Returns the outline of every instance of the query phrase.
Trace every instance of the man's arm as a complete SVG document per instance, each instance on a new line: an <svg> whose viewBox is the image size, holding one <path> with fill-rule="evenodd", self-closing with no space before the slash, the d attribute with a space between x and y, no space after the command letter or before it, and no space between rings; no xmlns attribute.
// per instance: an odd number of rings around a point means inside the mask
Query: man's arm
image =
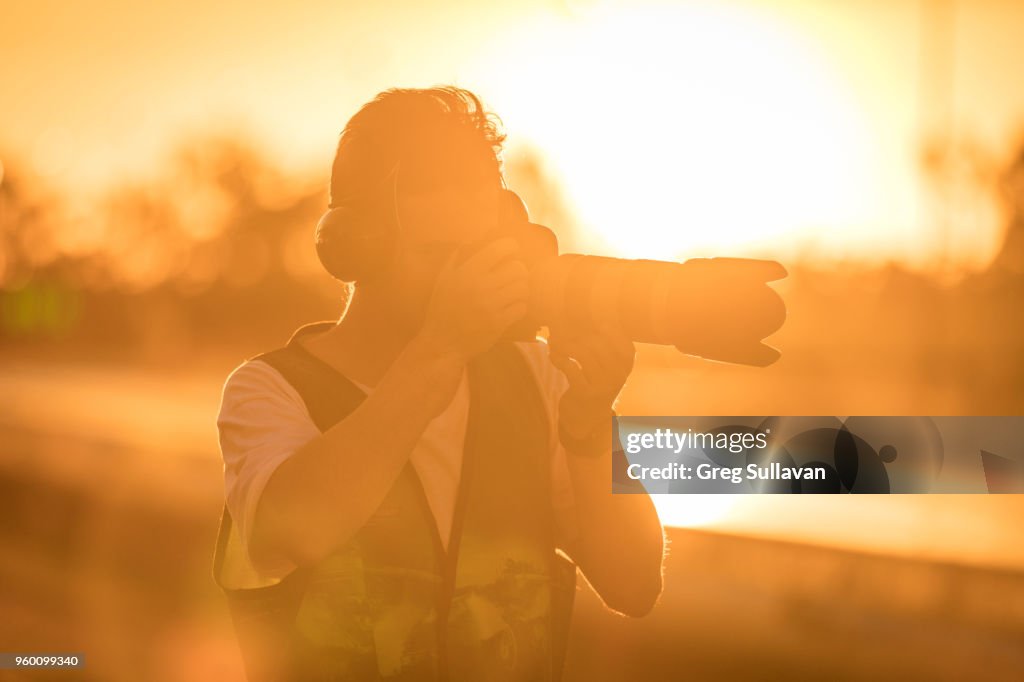
<svg viewBox="0 0 1024 682"><path fill-rule="evenodd" d="M283 461L270 477L258 501L250 541L250 554L257 560L279 553L300 566L321 559L365 524L396 480L428 423L446 407L458 385L465 364L461 357L420 335L408 344L382 378L375 390L355 411Z"/></svg>
<svg viewBox="0 0 1024 682"><path fill-rule="evenodd" d="M281 554L298 565L310 564L328 555L366 523L391 488L429 422L451 402L469 358L492 345L511 323L526 314L526 268L510 259L516 243L500 240L460 263L451 258L438 277L423 327L390 366L370 396L352 413L283 461L272 473L258 501L248 551L256 563Z"/></svg>
<svg viewBox="0 0 1024 682"><path fill-rule="evenodd" d="M570 385L559 404L559 431L562 444L567 453L567 463L575 501L578 534L571 552L588 580L609 608L630 616L643 616L651 610L662 590L663 530L651 499L647 494L611 494L612 450L612 405L632 367L634 352L631 342L609 336L563 339L553 336L551 341L552 361L566 374Z"/></svg>
<svg viewBox="0 0 1024 682"><path fill-rule="evenodd" d="M568 450L568 467L575 497L578 533L575 558L587 579L609 607L626 615L637 617L645 615L652 609L662 590L663 531L651 498L645 494L612 494L610 477L611 467L610 428L606 437L598 438L604 443L584 452Z"/></svg>

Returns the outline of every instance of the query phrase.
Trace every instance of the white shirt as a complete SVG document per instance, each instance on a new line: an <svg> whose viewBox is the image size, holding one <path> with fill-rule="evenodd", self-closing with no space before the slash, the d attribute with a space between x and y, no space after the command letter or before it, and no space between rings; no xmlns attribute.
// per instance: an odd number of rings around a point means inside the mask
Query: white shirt
<svg viewBox="0 0 1024 682"><path fill-rule="evenodd" d="M241 564L241 575L256 575L260 584L277 582L296 567L283 557L271 565L255 564L248 553L248 544L258 501L270 476L282 462L321 433L311 418L302 398L277 370L264 361L252 360L242 364L231 373L224 386L221 407L217 422L223 460L226 504L235 524L244 556L233 559ZM456 393L448 407L428 425L410 455L410 461L421 481L443 543L448 544L460 475L469 406L468 378L465 371ZM557 437L557 412L559 400L568 385L566 378L549 360L546 342L518 343L537 381L551 424L549 446L551 455L553 507L559 546L565 548L577 536L575 510L564 450Z"/></svg>

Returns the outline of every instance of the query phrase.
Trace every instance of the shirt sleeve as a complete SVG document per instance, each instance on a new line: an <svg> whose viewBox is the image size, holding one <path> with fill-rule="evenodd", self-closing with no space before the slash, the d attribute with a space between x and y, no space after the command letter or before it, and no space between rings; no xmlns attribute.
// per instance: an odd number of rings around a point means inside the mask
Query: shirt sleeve
<svg viewBox="0 0 1024 682"><path fill-rule="evenodd" d="M574 494L568 468L567 455L558 435L558 407L562 396L568 388L568 381L564 374L550 361L548 344L542 337L535 342L520 344L525 356L533 371L542 394L550 425L549 434L549 451L551 455L552 504L555 520L558 546L570 554L578 539L579 531Z"/></svg>
<svg viewBox="0 0 1024 682"><path fill-rule="evenodd" d="M257 505L267 482L278 466L300 448L320 435L301 397L279 372L267 363L257 360L244 363L228 377L223 390L221 406L217 421L220 447L224 463L225 501L245 548L245 560L264 578L281 578L295 568L294 564L283 557L267 558L265 563L255 564L248 550Z"/></svg>

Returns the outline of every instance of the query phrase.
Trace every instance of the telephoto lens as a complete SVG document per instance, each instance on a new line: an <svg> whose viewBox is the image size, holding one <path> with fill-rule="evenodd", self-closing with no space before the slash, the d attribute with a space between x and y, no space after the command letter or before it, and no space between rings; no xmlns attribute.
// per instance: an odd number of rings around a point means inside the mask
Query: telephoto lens
<svg viewBox="0 0 1024 682"><path fill-rule="evenodd" d="M780 262L737 258L699 258L681 262L624 259L576 254L558 254L557 238L548 227L529 222L526 206L514 192L505 190L501 218L503 229L519 242L521 256L530 271L530 297L528 317L513 327L508 337L531 338L540 326L563 327L598 333L610 329L638 342L675 346L682 353L713 360L758 366L768 366L780 358L780 352L762 342L784 324L786 313L784 301L767 283L783 278L788 274Z"/></svg>

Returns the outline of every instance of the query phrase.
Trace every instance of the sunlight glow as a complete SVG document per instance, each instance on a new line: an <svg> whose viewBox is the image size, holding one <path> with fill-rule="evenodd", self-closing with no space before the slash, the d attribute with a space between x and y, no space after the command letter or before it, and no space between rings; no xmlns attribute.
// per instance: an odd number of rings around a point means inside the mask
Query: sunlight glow
<svg viewBox="0 0 1024 682"><path fill-rule="evenodd" d="M872 222L862 195L873 167L866 129L859 110L826 59L785 25L750 9L685 4L671 7L611 6L575 18L551 17L546 24L535 20L482 63L491 101L509 127L544 151L583 226L601 236L594 245L622 256L662 258L718 252L739 253L774 251L779 240L817 242L824 227L830 231L828 242L840 230L864 235L863 226Z"/></svg>
<svg viewBox="0 0 1024 682"><path fill-rule="evenodd" d="M739 496L727 495L698 495L661 494L652 496L660 519L664 525L675 527L694 527L717 526L728 519L740 500Z"/></svg>

